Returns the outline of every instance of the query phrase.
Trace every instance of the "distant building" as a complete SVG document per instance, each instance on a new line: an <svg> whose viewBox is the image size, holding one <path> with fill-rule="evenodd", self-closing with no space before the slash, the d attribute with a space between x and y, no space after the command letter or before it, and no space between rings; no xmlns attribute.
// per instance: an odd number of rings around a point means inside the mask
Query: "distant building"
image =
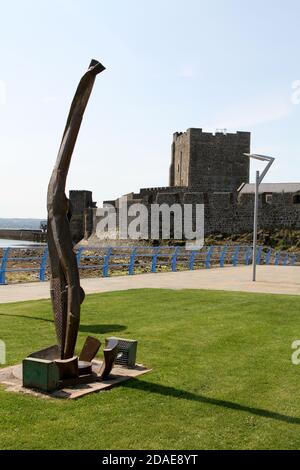
<svg viewBox="0 0 300 470"><path fill-rule="evenodd" d="M146 205L150 209L151 204L161 204L165 203L171 206L175 203L205 204L205 234L219 233L226 234L238 234L252 231L253 223L254 185L249 183L250 160L243 153L250 153L251 134L247 132L228 133L224 132L208 133L192 128L183 133L174 133L171 151L171 161L169 177L169 186L165 187L140 189L139 193L127 194L129 204L138 202ZM300 229L300 183L286 183L270 184L266 183L261 185L259 199L259 228L270 229L291 228ZM70 199L73 207L72 228L76 235L75 240L89 237L95 230L97 224L96 205L92 200L92 194L87 191L70 191ZM112 204L118 212L119 199L112 201L105 201L103 205Z"/></svg>

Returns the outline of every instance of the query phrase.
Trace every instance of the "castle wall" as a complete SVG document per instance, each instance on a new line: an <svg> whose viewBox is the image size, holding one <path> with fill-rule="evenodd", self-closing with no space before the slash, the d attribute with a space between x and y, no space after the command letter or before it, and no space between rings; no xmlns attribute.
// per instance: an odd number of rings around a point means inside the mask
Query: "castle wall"
<svg viewBox="0 0 300 470"><path fill-rule="evenodd" d="M148 208L148 226L151 227L151 204L166 204L171 207L174 204L181 204L183 212L183 204L204 204L205 224L205 234L208 235L213 233L232 234L237 234L253 231L254 195L253 193L239 195L235 192L199 192L190 190L187 188L154 188L149 190L144 189L132 199L128 201L128 207L136 202L141 202ZM300 204L294 204L294 193L273 193L271 203L267 203L265 194L259 194L259 228L269 230L276 228L287 228L300 229ZM195 225L195 210L193 221ZM151 199L148 198L150 193Z"/></svg>
<svg viewBox="0 0 300 470"><path fill-rule="evenodd" d="M236 234L253 231L254 203L254 194L244 194L239 197L233 193L208 193L205 198L203 194L199 194L199 201L205 201L205 234L213 233ZM293 204L293 193L273 193L271 204L267 203L264 193L259 195L259 208L258 221L259 229L272 230L276 228L287 228L300 229L300 204Z"/></svg>
<svg viewBox="0 0 300 470"><path fill-rule="evenodd" d="M259 194L259 224L260 228L271 230L275 228L291 228L300 229L300 204L294 204L294 194L281 192L282 193L272 193L272 203L266 202L266 194ZM254 194L243 194L238 198L237 211L235 218L235 226L246 231L253 226L253 218Z"/></svg>

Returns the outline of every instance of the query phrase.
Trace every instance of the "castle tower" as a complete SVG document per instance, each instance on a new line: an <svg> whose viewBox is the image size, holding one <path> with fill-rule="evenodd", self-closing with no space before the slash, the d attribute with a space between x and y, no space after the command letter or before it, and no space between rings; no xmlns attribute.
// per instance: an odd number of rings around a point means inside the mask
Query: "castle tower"
<svg viewBox="0 0 300 470"><path fill-rule="evenodd" d="M86 238L91 235L93 227L93 209L96 208L96 203L92 201L92 191L80 190L71 190L69 193L69 200L70 200L72 216L71 215L70 225L73 243L75 244L84 238Z"/></svg>
<svg viewBox="0 0 300 470"><path fill-rule="evenodd" d="M170 186L185 186L192 189L203 192L224 191L233 192L237 190L241 184L249 182L249 175L250 161L242 154L250 152L250 146L251 134L247 132L228 133L218 132L215 134L202 132L202 129L191 128L184 133L175 133L173 137L172 150L172 157L170 171Z"/></svg>

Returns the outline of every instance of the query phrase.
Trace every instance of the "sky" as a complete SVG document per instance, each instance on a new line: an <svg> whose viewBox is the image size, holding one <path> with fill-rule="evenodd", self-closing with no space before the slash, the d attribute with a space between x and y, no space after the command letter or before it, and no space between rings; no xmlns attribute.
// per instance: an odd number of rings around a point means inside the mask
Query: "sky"
<svg viewBox="0 0 300 470"><path fill-rule="evenodd" d="M97 204L145 187L167 186L172 134L195 126L209 132L225 127L228 132L252 131L252 152L274 156L276 161L266 180L276 182L300 182L300 4L297 0L66 0L0 0L1 16L0 41L0 217L26 217L45 218L47 185L55 160L71 102L79 80L88 67L91 57L105 64L106 71L98 75L74 152L66 189L90 189ZM252 163L252 177L258 164Z"/></svg>

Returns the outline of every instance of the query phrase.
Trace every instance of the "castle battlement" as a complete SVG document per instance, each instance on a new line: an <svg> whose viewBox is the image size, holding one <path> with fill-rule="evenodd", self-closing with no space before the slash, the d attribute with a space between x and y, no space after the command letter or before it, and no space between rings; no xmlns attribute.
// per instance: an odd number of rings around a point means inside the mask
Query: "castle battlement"
<svg viewBox="0 0 300 470"><path fill-rule="evenodd" d="M162 187L146 188L142 188L140 189L140 193L157 192L168 192L173 191L171 192L178 190L178 191L183 190L188 188L180 186L175 187L165 186L167 187Z"/></svg>
<svg viewBox="0 0 300 470"><path fill-rule="evenodd" d="M251 133L247 131L238 131L234 133L229 133L226 129L222 130L217 130L213 133L209 132L205 132L202 128L190 128L186 130L188 131L182 132L175 132L173 135L173 141L181 140L187 138L189 134L197 135L201 135L205 137L218 137L222 136L226 138L230 138L238 136L244 136L247 138L252 135L251 134Z"/></svg>

